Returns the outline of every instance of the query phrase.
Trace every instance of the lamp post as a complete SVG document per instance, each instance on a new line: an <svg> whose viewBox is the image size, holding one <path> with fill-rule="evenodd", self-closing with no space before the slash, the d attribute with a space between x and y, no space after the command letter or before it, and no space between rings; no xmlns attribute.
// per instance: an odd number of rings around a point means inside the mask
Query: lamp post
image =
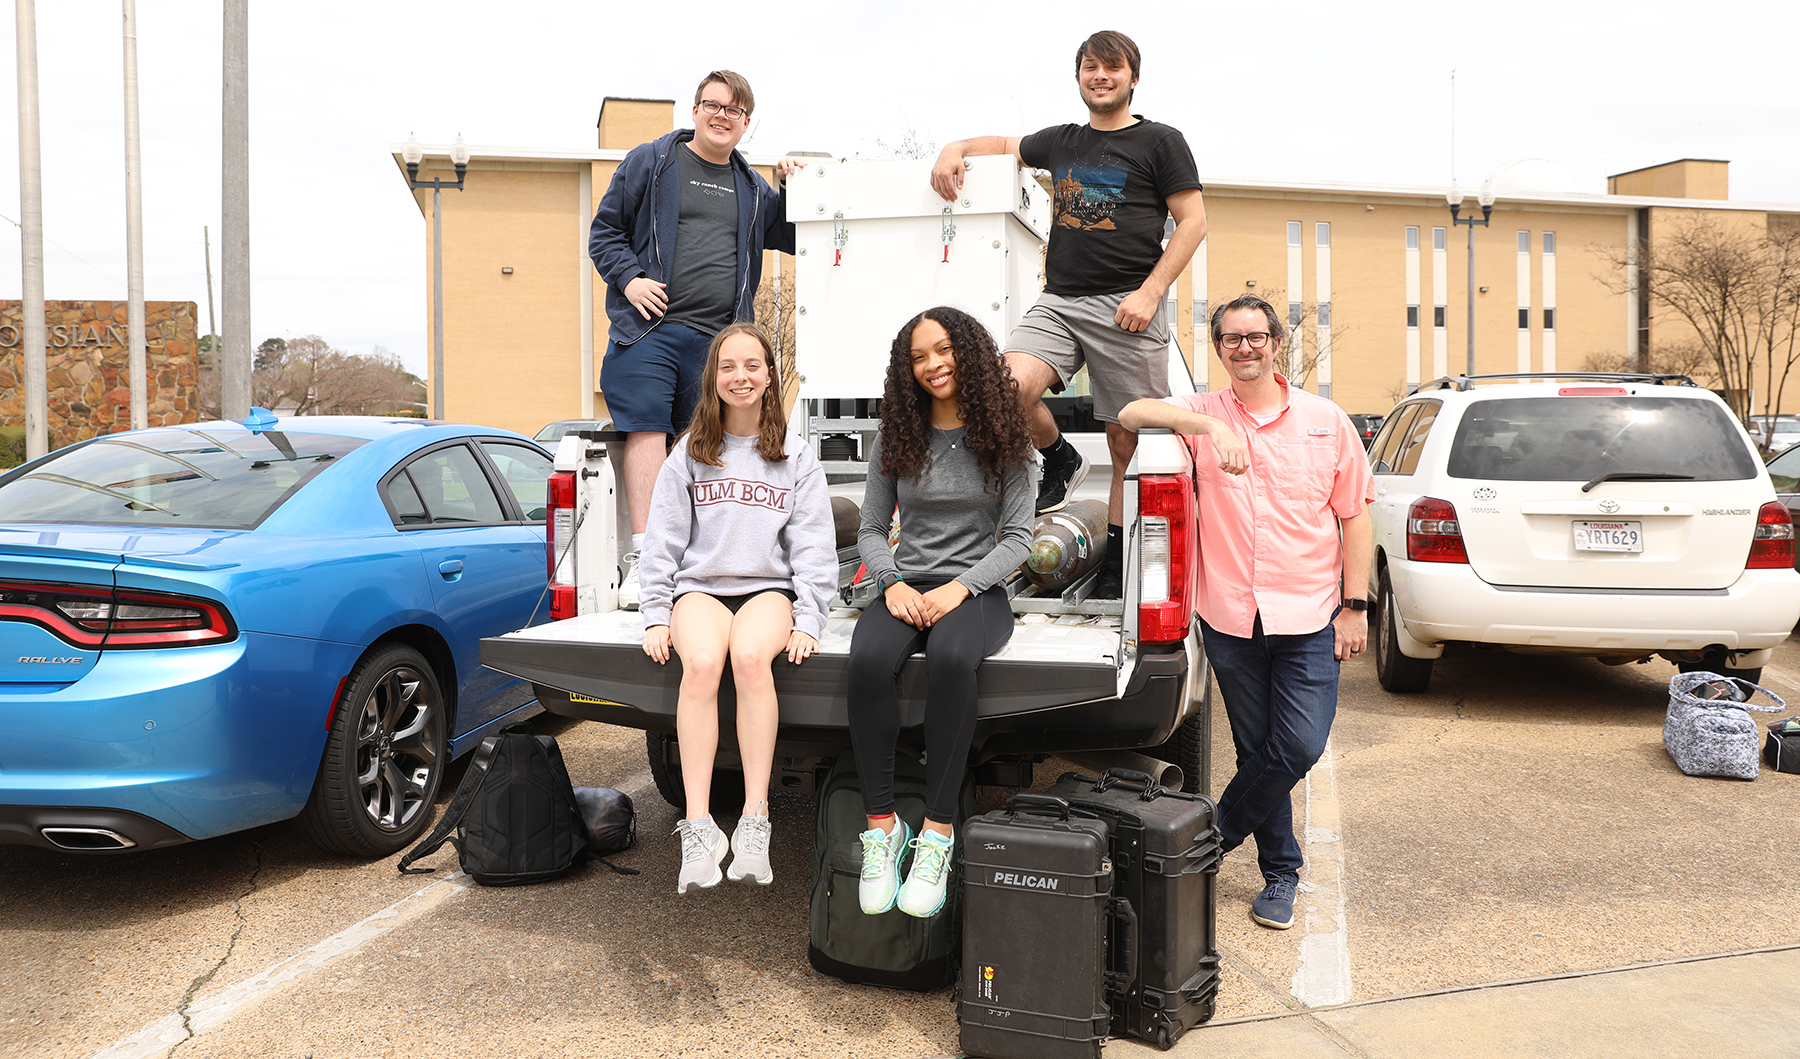
<svg viewBox="0 0 1800 1059"><path fill-rule="evenodd" d="M424 151L414 137L409 139L401 153L407 169L410 188L415 190L432 188L433 246L433 313L434 341L432 375L433 389L433 410L437 419L446 420L444 377L443 306L441 191L446 188L462 191L470 153L459 134L451 150L451 157L456 175L455 181L444 181L440 176L424 182L416 176Z"/></svg>
<svg viewBox="0 0 1800 1059"><path fill-rule="evenodd" d="M1456 188L1451 188L1446 196L1453 220L1453 225L1468 226L1467 275L1467 355L1466 374L1472 377L1475 373L1475 295L1473 229L1476 225L1488 227L1495 197L1489 184L1484 183L1478 195L1482 216L1478 219L1472 215L1466 218L1460 216L1465 193Z"/></svg>

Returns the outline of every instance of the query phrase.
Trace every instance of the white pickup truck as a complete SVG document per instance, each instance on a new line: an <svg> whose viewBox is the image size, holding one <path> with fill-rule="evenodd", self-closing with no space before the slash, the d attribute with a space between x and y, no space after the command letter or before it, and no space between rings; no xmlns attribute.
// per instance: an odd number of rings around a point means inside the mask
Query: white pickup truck
<svg viewBox="0 0 1800 1059"><path fill-rule="evenodd" d="M1002 337L1036 298L1049 219L1048 194L1009 158L973 159L960 201L948 204L929 191L927 162L819 162L789 181L789 214L797 219L794 316L799 354L794 428L816 446L837 494L860 502L865 465L855 461L874 431L889 343L899 324L934 303L958 305ZM1210 677L1192 615L1196 590L1194 477L1188 450L1174 435L1145 433L1125 489L1124 600L1088 599L1097 571L1048 598L1017 573L1007 583L1018 623L1011 641L979 669L980 708L971 752L978 783L1029 784L1031 764L1048 756L1140 749L1181 767L1187 790L1206 790ZM542 706L556 714L644 729L656 786L677 807L683 804L674 727L680 664L657 665L643 653L641 615L616 607L619 542L627 532L619 481L620 437L586 430L561 439L549 490L551 622L483 641L483 664L533 683ZM847 655L854 623L875 590L854 578L859 567L852 531L840 540L841 588L816 655L798 667L779 657L773 664L781 714L774 784L779 788L811 791L822 766L848 746ZM728 672L720 694L721 738L715 800L735 802L735 695ZM926 682L924 658L914 657L899 675L904 738L919 736ZM1094 463L1093 484L1104 490L1108 460L1102 434L1070 435ZM1171 391L1192 392L1187 362L1171 343Z"/></svg>

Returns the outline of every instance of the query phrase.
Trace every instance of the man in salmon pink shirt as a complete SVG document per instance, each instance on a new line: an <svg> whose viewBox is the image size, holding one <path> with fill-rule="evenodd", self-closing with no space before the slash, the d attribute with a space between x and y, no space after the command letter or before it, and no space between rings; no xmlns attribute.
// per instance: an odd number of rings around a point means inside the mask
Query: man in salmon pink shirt
<svg viewBox="0 0 1800 1059"><path fill-rule="evenodd" d="M1126 428L1164 427L1182 434L1194 453L1197 480L1199 589L1197 605L1205 647L1224 698L1236 748L1237 772L1218 801L1223 847L1228 852L1254 834L1266 887L1252 903L1252 918L1263 926L1284 930L1293 924L1293 903L1303 856L1293 828L1291 792L1323 753L1335 714L1340 663L1361 653L1367 641L1367 586L1373 539L1365 505L1374 499L1372 475L1360 440L1345 414L1331 401L1297 388L1276 371L1286 332L1270 303L1246 294L1215 310L1209 327L1215 352L1232 380L1229 390L1132 402L1119 419Z"/></svg>

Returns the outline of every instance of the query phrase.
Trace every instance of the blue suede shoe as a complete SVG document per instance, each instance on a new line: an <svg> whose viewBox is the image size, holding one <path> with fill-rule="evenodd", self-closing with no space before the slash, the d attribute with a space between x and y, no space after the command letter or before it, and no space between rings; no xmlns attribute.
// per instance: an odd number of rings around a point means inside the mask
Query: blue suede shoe
<svg viewBox="0 0 1800 1059"><path fill-rule="evenodd" d="M1282 876L1269 880L1262 893L1252 902L1251 913L1254 922L1273 929L1289 929L1294 923L1294 900L1296 891L1297 877Z"/></svg>

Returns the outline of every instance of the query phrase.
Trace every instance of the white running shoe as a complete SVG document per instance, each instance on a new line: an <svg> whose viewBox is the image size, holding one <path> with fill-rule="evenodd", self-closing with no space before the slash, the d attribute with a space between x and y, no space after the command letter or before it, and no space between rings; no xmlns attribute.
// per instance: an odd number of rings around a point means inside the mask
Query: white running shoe
<svg viewBox="0 0 1800 1059"><path fill-rule="evenodd" d="M741 816L730 842L734 855L732 863L726 874L731 881L746 882L766 886L772 883L773 876L768 854L772 825L764 802L760 807L764 809L764 815L745 814Z"/></svg>
<svg viewBox="0 0 1800 1059"><path fill-rule="evenodd" d="M928 918L937 914L945 904L948 882L952 870L951 855L953 848L953 838L926 829L911 843L913 851L912 864L896 901L903 913L918 918Z"/></svg>
<svg viewBox="0 0 1800 1059"><path fill-rule="evenodd" d="M727 838L713 821L708 818L678 821L676 831L681 840L682 861L676 894L684 894L693 890L717 886L723 877L720 867L727 853Z"/></svg>
<svg viewBox="0 0 1800 1059"><path fill-rule="evenodd" d="M622 566L623 574L619 590L618 604L622 610L638 610L640 593L639 563L640 555L639 551L629 551L622 558Z"/></svg>
<svg viewBox="0 0 1800 1059"><path fill-rule="evenodd" d="M895 830L891 833L875 827L860 834L863 858L859 887L859 899L863 913L872 915L881 914L893 908L900 888L900 860L912 837L911 828L897 817Z"/></svg>

